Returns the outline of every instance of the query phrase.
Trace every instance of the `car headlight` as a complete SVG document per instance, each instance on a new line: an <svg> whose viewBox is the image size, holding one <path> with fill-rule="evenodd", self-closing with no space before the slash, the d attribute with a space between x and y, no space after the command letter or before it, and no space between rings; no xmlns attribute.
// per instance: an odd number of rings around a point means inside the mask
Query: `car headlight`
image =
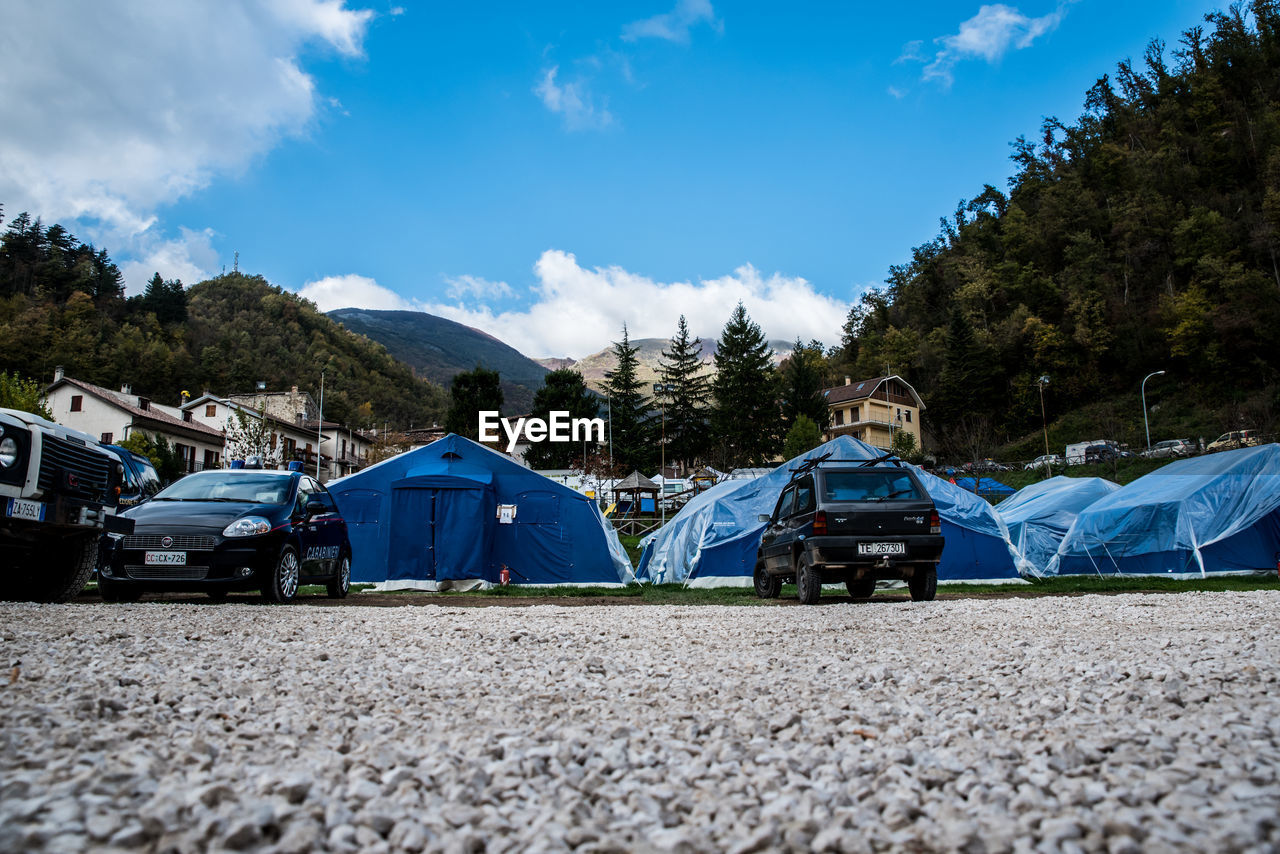
<svg viewBox="0 0 1280 854"><path fill-rule="evenodd" d="M271 529L271 524L267 519L255 516L249 516L238 519L227 526L221 534L225 537L247 537L268 533Z"/></svg>
<svg viewBox="0 0 1280 854"><path fill-rule="evenodd" d="M10 468L17 462L19 450L17 443L12 437L5 437L0 443L0 467L6 468Z"/></svg>

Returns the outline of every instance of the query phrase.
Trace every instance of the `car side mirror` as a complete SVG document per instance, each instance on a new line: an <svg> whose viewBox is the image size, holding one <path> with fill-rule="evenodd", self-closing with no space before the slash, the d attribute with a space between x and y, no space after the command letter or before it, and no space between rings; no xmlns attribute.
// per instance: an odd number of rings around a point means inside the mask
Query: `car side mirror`
<svg viewBox="0 0 1280 854"><path fill-rule="evenodd" d="M758 521L767 523L772 520L770 514L758 514Z"/></svg>
<svg viewBox="0 0 1280 854"><path fill-rule="evenodd" d="M327 508L324 503L317 501L309 501L305 507L305 515L309 518L327 513Z"/></svg>

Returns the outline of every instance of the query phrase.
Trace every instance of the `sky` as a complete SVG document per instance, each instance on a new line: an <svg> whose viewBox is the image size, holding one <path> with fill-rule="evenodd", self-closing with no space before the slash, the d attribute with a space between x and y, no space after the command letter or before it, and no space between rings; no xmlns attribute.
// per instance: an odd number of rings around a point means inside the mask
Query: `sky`
<svg viewBox="0 0 1280 854"><path fill-rule="evenodd" d="M1077 118L1087 89L1125 57L1139 61L1153 37L1176 49L1180 34L1226 3L1198 0L1033 0L988 4L958 0L896 4L687 0L601 3L388 3L353 0L129 0L49 0L0 4L0 200L6 220L25 210L109 251L135 294L155 272L191 284L235 267L314 300L321 308L421 309L480 328L533 357L589 355L622 336L670 338L682 313L695 336L717 337L739 300L771 339L836 342L850 306L938 233L938 221L988 184L1007 189L1011 141L1036 136L1045 117Z"/></svg>

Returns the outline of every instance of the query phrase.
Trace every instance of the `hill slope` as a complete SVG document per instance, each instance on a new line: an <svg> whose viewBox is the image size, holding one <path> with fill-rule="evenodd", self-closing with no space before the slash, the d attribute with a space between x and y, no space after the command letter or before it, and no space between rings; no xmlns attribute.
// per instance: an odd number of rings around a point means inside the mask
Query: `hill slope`
<svg viewBox="0 0 1280 854"><path fill-rule="evenodd" d="M571 368L581 373L590 388L603 391L604 374L617 366L612 345L578 360L557 358L537 360L548 369ZM637 376L646 386L658 380L663 351L670 347L670 340L662 338L645 338L641 339L631 339L630 344L637 348ZM701 360L709 377L715 374L714 360L717 348L717 340L709 338L700 338ZM774 364L781 362L792 350L792 342L773 340L768 343L774 352Z"/></svg>
<svg viewBox="0 0 1280 854"><path fill-rule="evenodd" d="M478 365L500 373L504 395L504 411L511 414L527 412L548 370L504 343L482 331L425 312L374 310L345 308L329 312L328 316L348 329L383 345L396 358L414 368L419 375L447 388L456 374L474 369Z"/></svg>

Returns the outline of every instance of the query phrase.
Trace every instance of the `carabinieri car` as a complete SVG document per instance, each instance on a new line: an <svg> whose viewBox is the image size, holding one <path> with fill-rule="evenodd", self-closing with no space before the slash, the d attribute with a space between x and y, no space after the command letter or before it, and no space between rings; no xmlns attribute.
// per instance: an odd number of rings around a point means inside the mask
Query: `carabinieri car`
<svg viewBox="0 0 1280 854"><path fill-rule="evenodd" d="M99 569L99 591L106 601L134 601L145 591L203 591L218 600L231 591L260 590L266 599L282 603L293 599L302 583L325 583L329 597L342 598L349 592L351 549L346 526L329 491L315 479L301 472L251 469L201 471L182 478L124 514L135 521L133 534L117 538Z"/></svg>

